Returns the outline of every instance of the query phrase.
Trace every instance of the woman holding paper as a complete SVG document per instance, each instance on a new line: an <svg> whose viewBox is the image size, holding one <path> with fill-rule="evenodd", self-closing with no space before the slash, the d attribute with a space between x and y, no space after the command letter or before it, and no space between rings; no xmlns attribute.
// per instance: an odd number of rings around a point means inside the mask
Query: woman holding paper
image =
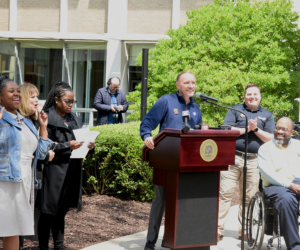
<svg viewBox="0 0 300 250"><path fill-rule="evenodd" d="M42 187L40 200L39 200L41 215L38 225L39 246L40 250L48 250L50 231L52 231L55 250L64 249L63 245L64 235L65 216L71 207L76 207L78 212L82 210L82 159L70 159L72 151L82 146L83 142L76 141L73 131L82 127L82 123L71 110L75 101L73 92L69 84L64 82L58 82L53 87L49 93L43 109L48 115L48 125L47 129L49 139L56 143L55 151L55 156L53 160L44 166ZM94 149L96 143L92 142L87 146L90 150Z"/></svg>

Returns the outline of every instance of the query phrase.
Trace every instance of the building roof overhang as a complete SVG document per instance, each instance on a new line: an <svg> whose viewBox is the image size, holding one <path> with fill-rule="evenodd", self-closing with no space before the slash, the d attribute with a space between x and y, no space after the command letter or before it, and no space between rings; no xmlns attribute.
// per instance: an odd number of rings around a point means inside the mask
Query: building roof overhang
<svg viewBox="0 0 300 250"><path fill-rule="evenodd" d="M0 40L29 41L35 40L36 41L54 41L91 42L107 42L110 40L117 40L129 42L156 42L160 39L170 39L169 35L157 34L113 34L107 33L103 34L91 33L73 33L69 32L65 33L59 32L28 32L24 31L20 32L21 31L13 32L9 31L5 31L0 33Z"/></svg>

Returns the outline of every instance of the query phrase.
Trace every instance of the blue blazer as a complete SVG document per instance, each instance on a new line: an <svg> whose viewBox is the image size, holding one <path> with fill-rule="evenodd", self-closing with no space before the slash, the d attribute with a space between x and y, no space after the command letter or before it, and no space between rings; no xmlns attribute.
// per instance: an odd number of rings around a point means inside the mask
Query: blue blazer
<svg viewBox="0 0 300 250"><path fill-rule="evenodd" d="M5 109L2 119L0 121L0 180L3 181L22 182L21 173L21 168L20 164L21 156L21 147L22 143L21 128L19 125ZM37 161L39 159L44 160L53 143L51 140L42 138L38 136L37 132L32 123L28 119L24 118L24 122L38 139L38 146L35 152L34 163L34 174L35 186L37 183L35 173Z"/></svg>
<svg viewBox="0 0 300 250"><path fill-rule="evenodd" d="M98 110L97 121L97 125L100 125L107 124L109 115L112 111L111 110L111 95L108 91L108 87L106 87L98 89L97 93L94 99L94 108ZM116 97L117 101L117 105L122 105L123 107L123 111L119 112L118 117L118 122L121 123L123 122L123 118L121 113L123 113L127 111L128 107L128 103L125 94L122 90L117 90L117 95Z"/></svg>

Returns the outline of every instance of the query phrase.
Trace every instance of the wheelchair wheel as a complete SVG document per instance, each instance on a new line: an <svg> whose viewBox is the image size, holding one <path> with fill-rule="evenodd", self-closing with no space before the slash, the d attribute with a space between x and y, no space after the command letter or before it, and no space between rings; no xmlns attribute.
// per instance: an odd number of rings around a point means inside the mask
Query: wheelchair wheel
<svg viewBox="0 0 300 250"><path fill-rule="evenodd" d="M265 206L263 198L261 193L257 192L251 199L248 207L247 214L246 230L247 238L247 242L250 248L253 249L260 250L262 245L264 236L265 228L265 219L266 221L265 212Z"/></svg>

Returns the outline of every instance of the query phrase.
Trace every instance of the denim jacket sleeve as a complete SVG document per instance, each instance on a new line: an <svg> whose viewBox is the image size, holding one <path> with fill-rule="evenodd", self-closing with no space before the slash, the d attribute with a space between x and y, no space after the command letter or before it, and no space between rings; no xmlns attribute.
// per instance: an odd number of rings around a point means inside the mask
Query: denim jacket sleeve
<svg viewBox="0 0 300 250"><path fill-rule="evenodd" d="M39 137L38 146L37 150L36 157L41 160L45 159L46 156L48 152L51 148L53 143L53 141L49 139L44 139L43 137Z"/></svg>

